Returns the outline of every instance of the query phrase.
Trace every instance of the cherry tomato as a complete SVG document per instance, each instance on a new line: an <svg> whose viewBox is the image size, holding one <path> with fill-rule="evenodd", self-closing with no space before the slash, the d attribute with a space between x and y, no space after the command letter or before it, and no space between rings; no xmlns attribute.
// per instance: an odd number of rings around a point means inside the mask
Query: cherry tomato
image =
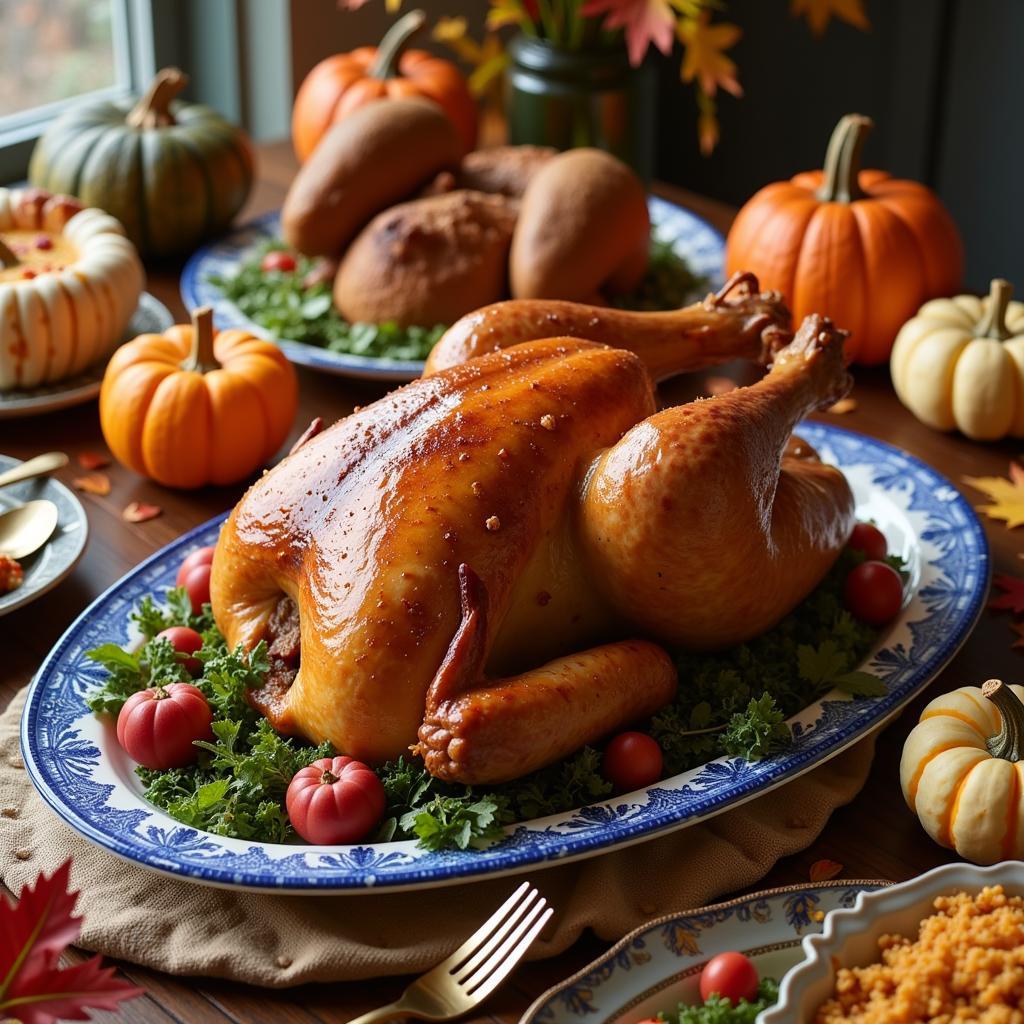
<svg viewBox="0 0 1024 1024"><path fill-rule="evenodd" d="M759 981L757 970L749 958L738 952L725 952L715 956L706 964L701 974L699 986L701 998L706 1002L714 993L724 998L728 998L734 1007L742 999L752 1002L756 999Z"/></svg>
<svg viewBox="0 0 1024 1024"><path fill-rule="evenodd" d="M136 761L147 768L162 770L186 766L196 760L199 750L194 744L195 740L212 740L211 720L212 713L204 694L191 683L173 683L167 686L151 688L134 694L123 705L117 719L117 737L121 747Z"/></svg>
<svg viewBox="0 0 1024 1024"><path fill-rule="evenodd" d="M297 264L296 259L290 253L278 250L267 253L263 258L260 265L263 272L292 272L296 270Z"/></svg>
<svg viewBox="0 0 1024 1024"><path fill-rule="evenodd" d="M872 626L880 627L892 621L900 612L903 596L903 585L899 574L886 563L878 561L867 561L858 566L848 574L844 587L844 605L858 619Z"/></svg>
<svg viewBox="0 0 1024 1024"><path fill-rule="evenodd" d="M203 604L211 601L210 590L211 566L207 564L193 567L185 576L181 584L186 590L190 598L193 614L198 615L202 613Z"/></svg>
<svg viewBox="0 0 1024 1024"><path fill-rule="evenodd" d="M199 659L188 656L199 650L203 643L201 635L195 630L188 627L174 626L166 629L157 634L157 638L166 638L177 653L180 655L179 659L186 670L194 677L202 673L202 663Z"/></svg>
<svg viewBox="0 0 1024 1024"><path fill-rule="evenodd" d="M380 820L386 805L385 789L376 774L367 765L348 757L323 758L296 773L289 784L286 795L286 807L291 824L302 838L313 845L333 845L357 842L366 837Z"/></svg>
<svg viewBox="0 0 1024 1024"><path fill-rule="evenodd" d="M176 585L180 587L184 585L185 577L196 567L211 564L215 553L215 547L210 546L196 549L184 559L179 568L176 578Z"/></svg>
<svg viewBox="0 0 1024 1024"><path fill-rule="evenodd" d="M605 749L602 764L603 775L621 792L627 792L652 784L661 779L663 767L662 752L657 742L647 734L633 731L619 734L610 741Z"/></svg>
<svg viewBox="0 0 1024 1024"><path fill-rule="evenodd" d="M884 534L876 527L869 523L856 523L847 544L848 547L862 552L867 560L878 561L884 560L888 552L887 542Z"/></svg>

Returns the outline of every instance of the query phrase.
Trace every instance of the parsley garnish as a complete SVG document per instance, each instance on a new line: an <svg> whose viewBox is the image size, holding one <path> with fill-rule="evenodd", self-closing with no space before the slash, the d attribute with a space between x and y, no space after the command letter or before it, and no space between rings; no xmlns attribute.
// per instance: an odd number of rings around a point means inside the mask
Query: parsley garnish
<svg viewBox="0 0 1024 1024"><path fill-rule="evenodd" d="M214 713L214 742L204 743L196 765L168 771L137 770L149 799L185 825L243 839L283 842L293 835L283 804L287 786L297 770L334 752L328 743L316 747L279 734L247 701L248 690L261 684L269 666L264 642L249 652L228 649L206 606L200 616L193 615L185 591L171 589L160 606L147 596L132 615L145 640L137 653L107 643L87 655L108 669L105 681L86 697L90 709L115 715L132 693L150 686L190 680L167 641L155 635L171 625L187 625L203 632L202 675L193 682L206 694ZM874 630L854 620L842 605L842 585L848 571L862 559L854 552L845 552L819 587L775 628L748 643L715 655L679 654L680 687L675 701L653 718L650 730L663 748L666 775L672 775L724 754L755 760L769 755L789 740L786 718L834 687L860 698L885 692L876 678L855 669L877 636ZM429 775L421 763L404 757L376 769L386 793L386 809L375 840L413 839L430 850L480 848L499 840L504 825L564 812L609 797L613 789L601 773L601 753L588 746L564 760L521 779L484 790L447 784ZM679 1017L679 1024L718 1024L719 1017ZM746 1021L733 1015L721 1021Z"/></svg>
<svg viewBox="0 0 1024 1024"><path fill-rule="evenodd" d="M772 1006L778 1001L778 982L770 978L765 978L760 981L755 1002L748 1002L742 998L734 1007L729 999L712 994L710 998L702 1004L691 1006L680 1005L676 1014L667 1015L659 1013L659 1019L670 1024L755 1024L758 1014Z"/></svg>

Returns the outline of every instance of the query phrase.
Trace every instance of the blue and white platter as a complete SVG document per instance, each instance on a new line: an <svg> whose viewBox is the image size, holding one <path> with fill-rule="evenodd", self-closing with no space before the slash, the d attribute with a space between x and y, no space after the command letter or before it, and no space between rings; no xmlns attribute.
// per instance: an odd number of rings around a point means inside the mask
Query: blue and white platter
<svg viewBox="0 0 1024 1024"><path fill-rule="evenodd" d="M752 959L761 977L780 978L804 958L802 938L822 932L824 916L832 910L852 907L861 892L881 889L888 883L871 881L837 881L776 889L700 909L661 917L631 932L605 954L573 976L541 995L524 1014L519 1024L631 1024L663 1014L672 1021L677 1005L699 1004L699 976L704 965L717 953L739 951Z"/></svg>
<svg viewBox="0 0 1024 1024"><path fill-rule="evenodd" d="M858 517L873 520L909 566L908 596L900 617L880 639L862 667L886 683L886 696L854 699L834 690L789 720L794 742L780 754L754 764L726 756L647 788L563 814L510 826L504 839L486 850L427 852L408 841L329 848L255 843L218 837L179 824L145 800L131 763L117 745L113 725L89 714L83 695L101 680L103 669L85 657L88 650L110 640L130 647L135 641L128 613L143 596L172 586L179 563L193 549L216 542L221 518L194 529L140 565L88 607L55 646L33 682L22 721L22 747L28 770L41 795L67 823L101 846L135 862L188 879L225 886L269 890L367 891L373 888L416 889L505 875L610 851L706 820L813 769L886 722L931 681L969 635L983 606L990 570L985 535L970 505L947 480L914 457L890 445L829 425L805 422L798 432L828 460L844 469L856 497Z"/></svg>
<svg viewBox="0 0 1024 1024"><path fill-rule="evenodd" d="M323 372L349 377L405 383L421 375L424 364L420 361L398 361L338 352L296 341L275 338L253 322L209 280L212 275L230 278L261 244L281 236L279 213L275 211L261 216L195 252L184 267L181 278L181 299L190 311L205 305L213 307L217 328L241 328L276 341L292 362ZM723 283L725 241L721 233L691 211L658 197L650 196L648 202L654 236L671 244L677 254L686 261L692 273L706 281L706 288L693 295L693 301L701 298L708 287L717 290Z"/></svg>

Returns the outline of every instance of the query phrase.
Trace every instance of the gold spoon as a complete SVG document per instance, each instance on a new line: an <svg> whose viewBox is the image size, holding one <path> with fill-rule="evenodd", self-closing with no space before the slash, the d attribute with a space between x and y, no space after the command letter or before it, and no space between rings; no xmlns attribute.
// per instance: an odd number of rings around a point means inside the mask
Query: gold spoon
<svg viewBox="0 0 1024 1024"><path fill-rule="evenodd" d="M0 514L0 554L19 560L27 557L45 544L53 533L58 523L59 513L56 505L50 501L42 499L31 501Z"/></svg>
<svg viewBox="0 0 1024 1024"><path fill-rule="evenodd" d="M70 459L64 452L50 452L30 459L0 474L0 487L47 475L67 465Z"/></svg>

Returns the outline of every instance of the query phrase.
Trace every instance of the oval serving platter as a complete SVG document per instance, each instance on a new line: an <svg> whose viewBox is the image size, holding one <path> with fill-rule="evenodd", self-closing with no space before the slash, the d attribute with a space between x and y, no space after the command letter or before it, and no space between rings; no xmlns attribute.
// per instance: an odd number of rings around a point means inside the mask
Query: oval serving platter
<svg viewBox="0 0 1024 1024"><path fill-rule="evenodd" d="M880 881L836 881L774 889L690 911L663 916L633 931L581 971L542 994L527 1010L518 1024L632 1024L664 1013L670 1022L678 1004L699 1004L699 973L710 958L722 952L741 951L755 962L760 976L780 979L804 958L803 937L821 933L825 915L834 910L852 907L860 893L877 891L889 885Z"/></svg>
<svg viewBox="0 0 1024 1024"><path fill-rule="evenodd" d="M112 723L100 721L86 709L83 694L101 680L104 669L84 657L87 650L106 642L133 644L129 612L143 596L173 585L178 565L191 549L216 542L221 518L198 527L148 559L91 604L58 642L32 683L21 725L23 755L32 779L42 796L67 823L104 848L141 864L199 882L261 890L368 891L372 888L415 889L511 874L551 863L583 858L642 841L708 819L796 777L836 755L893 716L931 681L969 635L983 606L989 578L989 557L984 533L970 505L947 480L919 460L887 444L829 425L805 422L798 432L828 460L844 469L854 491L859 518L874 520L910 567L909 596L900 617L880 640L862 667L888 685L885 697L854 699L834 690L790 719L794 743L777 755L754 764L726 756L642 790L573 811L508 827L505 838L486 850L427 852L410 841L335 847L263 844L217 837L180 824L144 800L131 763L118 747Z"/></svg>
<svg viewBox="0 0 1024 1024"><path fill-rule="evenodd" d="M259 217L195 252L183 269L181 280L181 299L190 311L207 304L214 309L216 325L220 328L242 328L277 342L292 362L318 371L356 378L397 382L407 382L421 375L424 365L422 361L400 361L336 352L310 344L271 337L267 331L255 324L207 279L212 275L230 277L255 247L281 235L279 212L275 211ZM693 274L705 279L713 290L723 285L725 241L721 233L691 211L658 197L648 196L648 203L654 237L671 244L676 254L685 260ZM705 288L692 296L696 300L703 296Z"/></svg>

